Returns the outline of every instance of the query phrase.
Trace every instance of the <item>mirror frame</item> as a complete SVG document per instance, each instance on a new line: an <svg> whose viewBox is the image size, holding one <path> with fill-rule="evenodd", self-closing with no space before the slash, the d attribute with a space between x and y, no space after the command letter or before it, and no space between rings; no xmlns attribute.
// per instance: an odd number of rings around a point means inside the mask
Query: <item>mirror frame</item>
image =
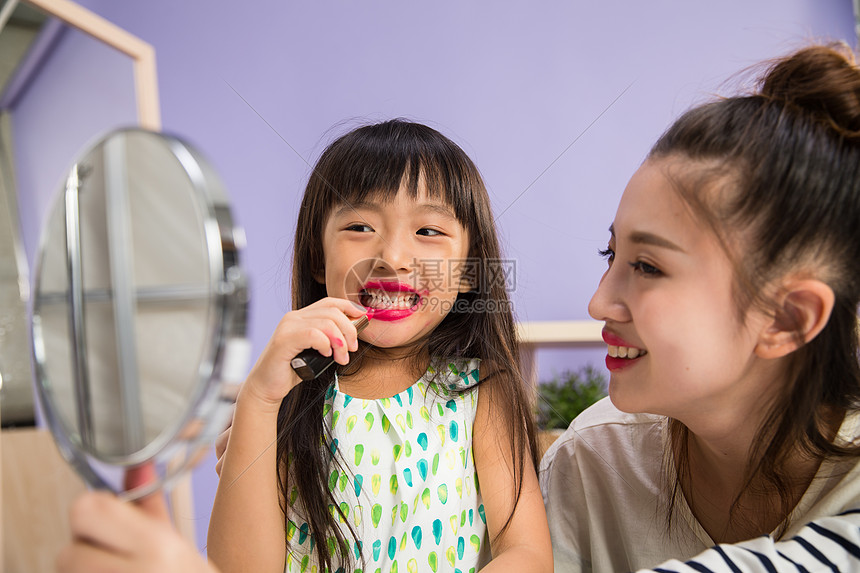
<svg viewBox="0 0 860 573"><path fill-rule="evenodd" d="M53 233L50 227L43 229L36 266L31 324L37 389L43 415L63 456L91 486L112 491L124 498L136 499L163 487L167 490L187 476L202 448L210 446L229 421L235 390L227 385L234 383L232 358L240 357L240 365L244 365L245 331L247 307L247 282L240 266L240 252L244 245L244 231L234 223L225 189L210 164L188 143L176 137L138 128L125 128L109 132L79 156L64 187L55 198L52 213L59 209L70 212L69 197L84 191L86 185L78 180L78 166L105 152L110 145L134 140L156 144L172 157L171 169L186 179L195 207L201 216L200 224L206 260L206 313L202 362L195 366L196 378L180 417L163 428L156 438L145 444L134 444L134 453L113 454L92 449L85 436L85 424L81 423L79 442L70 436L70 420L66 419L52 394L53 382L49 376L43 312L55 292L48 293L46 300L41 280L44 274L47 244L56 244L57 235L69 242L69 220L67 214L65 231ZM69 297L71 340L84 340L84 296L81 269L81 244L66 249L63 265L51 264L68 271ZM156 482L124 492L111 485L100 472L101 466L130 467L151 460L162 463L166 475ZM121 312L125 303L132 303L134 285L126 278L111 275L115 287L109 298L114 299L120 379L125 378L122 353L124 332L132 336L126 342L134 346L134 316ZM74 387L87 387L87 353L85 342L72 343ZM168 293L164 301L182 301L185 294ZM133 420L142 414L125 411L124 418ZM82 228L83 220L73 220L71 228ZM71 210L76 213L78 200L74 197ZM127 167L129 176L138 169ZM139 406L138 397L130 405Z"/></svg>

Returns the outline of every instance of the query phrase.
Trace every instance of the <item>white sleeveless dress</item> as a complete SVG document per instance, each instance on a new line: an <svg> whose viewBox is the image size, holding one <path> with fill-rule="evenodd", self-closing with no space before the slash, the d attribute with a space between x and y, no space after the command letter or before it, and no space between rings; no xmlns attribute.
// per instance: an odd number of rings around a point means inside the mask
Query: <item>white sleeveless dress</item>
<svg viewBox="0 0 860 573"><path fill-rule="evenodd" d="M369 400L353 398L341 392L337 380L327 393L324 408L324 421L331 429L331 449L336 451L344 468L333 467L328 484L349 524L357 534L358 542L351 535L344 519L337 515L344 536L353 547L353 570L357 573L415 573L419 571L474 573L484 561L480 557L485 544L486 522L472 451L472 431L478 396L478 359L453 362L436 361L414 385L393 397ZM289 498L288 547L286 572L320 573L313 550L307 522L302 519L298 493L294 488ZM334 549L334 538L330 538L329 547Z"/></svg>

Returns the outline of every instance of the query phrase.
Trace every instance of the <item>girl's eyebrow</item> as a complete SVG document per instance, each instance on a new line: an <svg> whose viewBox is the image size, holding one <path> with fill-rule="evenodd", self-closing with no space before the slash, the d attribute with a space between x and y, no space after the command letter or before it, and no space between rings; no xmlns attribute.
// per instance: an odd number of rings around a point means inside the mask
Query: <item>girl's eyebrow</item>
<svg viewBox="0 0 860 573"><path fill-rule="evenodd" d="M382 211L382 205L375 202L360 202L356 203L343 205L333 213L333 217L339 217L346 214L354 214L358 209L377 212ZM434 213L444 217L456 220L457 219L452 209L444 203L420 203L416 205L416 210Z"/></svg>
<svg viewBox="0 0 860 573"><path fill-rule="evenodd" d="M418 210L434 213L447 218L456 219L456 217L452 209L444 203L422 203L417 206Z"/></svg>
<svg viewBox="0 0 860 573"><path fill-rule="evenodd" d="M683 248L671 241L663 237L647 232L639 231L635 231L629 234L629 239L632 243L649 245L684 253L686 252ZM610 226L609 230L612 236L615 237L614 224Z"/></svg>
<svg viewBox="0 0 860 573"><path fill-rule="evenodd" d="M359 209L367 210L377 212L381 210L381 206L377 203L371 202L356 202L349 204L344 204L333 213L333 217L339 217L346 214L354 214Z"/></svg>

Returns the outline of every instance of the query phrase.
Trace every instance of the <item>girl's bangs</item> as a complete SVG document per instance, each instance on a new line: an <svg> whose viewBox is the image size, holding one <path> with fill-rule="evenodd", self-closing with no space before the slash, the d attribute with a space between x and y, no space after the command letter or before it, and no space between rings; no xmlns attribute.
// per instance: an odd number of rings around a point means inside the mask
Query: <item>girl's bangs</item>
<svg viewBox="0 0 860 573"><path fill-rule="evenodd" d="M316 173L321 179L328 196L327 202L330 209L345 204L358 205L372 201L391 202L403 188L412 199L416 199L423 185L429 198L441 201L450 206L463 227L470 228L476 207L473 188L479 181L477 174L464 159L456 146L443 145L433 141L402 141L399 149L392 149L390 142L386 149L376 149L372 141L361 141L343 150L336 162L341 168L328 174Z"/></svg>

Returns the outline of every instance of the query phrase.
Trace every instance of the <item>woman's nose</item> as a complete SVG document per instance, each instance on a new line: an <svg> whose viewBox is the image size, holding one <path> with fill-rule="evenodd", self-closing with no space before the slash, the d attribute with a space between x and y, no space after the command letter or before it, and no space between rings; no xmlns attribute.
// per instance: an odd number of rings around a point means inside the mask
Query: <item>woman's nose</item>
<svg viewBox="0 0 860 573"><path fill-rule="evenodd" d="M599 284L588 305L589 315L596 320L605 321L625 322L630 320L630 314L629 309L624 299L622 286L620 282L621 277L610 267L601 278Z"/></svg>

